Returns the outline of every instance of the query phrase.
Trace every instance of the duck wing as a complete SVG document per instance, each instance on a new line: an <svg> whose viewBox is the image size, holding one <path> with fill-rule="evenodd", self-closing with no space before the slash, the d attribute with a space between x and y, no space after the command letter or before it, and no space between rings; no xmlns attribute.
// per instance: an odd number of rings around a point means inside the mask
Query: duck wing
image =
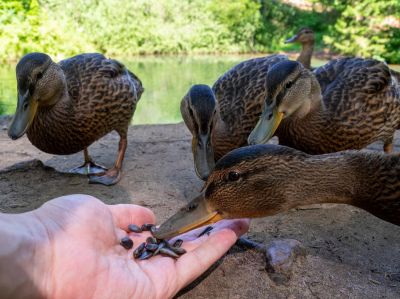
<svg viewBox="0 0 400 299"><path fill-rule="evenodd" d="M385 105L393 103L398 104L399 100L398 83L386 63L373 59L351 58L347 57L333 60L325 65L314 70L315 75L320 84L324 103L327 109L332 112L334 111L336 116L338 116L355 111L372 113L373 110L379 111L383 109L386 110Z"/></svg>
<svg viewBox="0 0 400 299"><path fill-rule="evenodd" d="M248 134L254 127L257 122L262 110L266 95L266 80L268 69L273 65L281 61L288 59L286 55L273 55L265 57L255 58L240 63L229 70L216 81L212 88L215 94L219 104L220 114L222 119L227 125L230 130L238 130Z"/></svg>
<svg viewBox="0 0 400 299"><path fill-rule="evenodd" d="M100 90L104 87L109 87L111 81L113 81L121 87L130 87L131 84L134 88L134 104L136 104L144 90L141 82L139 78L118 61L113 59L107 59L104 55L97 53L85 53L60 61L59 64L63 70L66 78L68 88L68 92L72 100L76 103L83 98L84 93L89 90L92 92L97 89Z"/></svg>

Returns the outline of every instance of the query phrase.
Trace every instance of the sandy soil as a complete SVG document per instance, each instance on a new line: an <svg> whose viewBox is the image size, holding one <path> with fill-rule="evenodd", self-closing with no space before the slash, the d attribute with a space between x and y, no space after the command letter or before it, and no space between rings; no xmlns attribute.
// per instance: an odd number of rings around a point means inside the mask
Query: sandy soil
<svg viewBox="0 0 400 299"><path fill-rule="evenodd" d="M289 238L299 240L306 249L306 256L298 259L293 265L291 279L285 283L275 283L265 269L265 258L261 253L251 250L245 251L235 247L190 288L181 294L182 298L400 298L400 227L387 223L361 210L346 205L318 205L290 211L273 217L253 220L248 237L266 244L277 239ZM14 142L8 139L6 132L7 119L1 118L0 126L0 212L15 213L32 210L52 198L70 193L84 193L93 195L108 203L133 203L147 206L154 210L159 220L164 220L199 191L203 183L194 174L190 146L190 135L183 124L171 125L135 126L130 128L128 149L125 161L123 178L117 186L109 187L88 184L85 177L63 173L69 169L82 163L82 155L54 156L40 152L24 137ZM110 134L90 147L90 153L96 162L110 167L114 162L118 139L116 134ZM396 151L400 151L400 137L398 133L396 140ZM381 145L373 145L372 149L381 150Z"/></svg>

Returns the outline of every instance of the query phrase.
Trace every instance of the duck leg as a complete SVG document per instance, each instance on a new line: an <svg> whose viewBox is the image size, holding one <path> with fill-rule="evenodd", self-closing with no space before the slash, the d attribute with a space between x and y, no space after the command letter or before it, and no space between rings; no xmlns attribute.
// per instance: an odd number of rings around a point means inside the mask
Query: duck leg
<svg viewBox="0 0 400 299"><path fill-rule="evenodd" d="M88 150L86 147L84 150L84 164L78 167L72 168L74 169L69 170L70 173L73 173L87 175L99 173L103 173L108 169L104 167L93 162L90 156L89 155Z"/></svg>
<svg viewBox="0 0 400 299"><path fill-rule="evenodd" d="M121 172L122 164L126 150L127 146L127 138L126 134L122 135L120 133L120 139L119 143L118 156L115 163L114 167L102 173L91 175L89 177L89 183L101 184L109 186L115 184L120 180L121 176Z"/></svg>

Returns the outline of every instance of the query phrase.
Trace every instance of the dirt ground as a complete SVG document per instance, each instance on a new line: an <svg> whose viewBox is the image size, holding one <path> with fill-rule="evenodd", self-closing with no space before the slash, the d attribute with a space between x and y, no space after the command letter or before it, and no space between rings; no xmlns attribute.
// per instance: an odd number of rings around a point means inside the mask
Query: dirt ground
<svg viewBox="0 0 400 299"><path fill-rule="evenodd" d="M253 250L242 251L236 246L190 289L181 294L182 298L400 298L400 227L385 222L361 210L346 205L317 205L291 211L272 217L253 220L248 238L267 244L273 240L287 238L299 240L306 249L306 256L299 259L294 263L290 280L285 283L275 283L265 269L265 258L262 254ZM128 148L124 166L124 175L119 184L109 187L88 184L85 177L63 173L69 169L82 163L82 153L69 156L54 156L39 152L25 137L13 142L6 135L7 117L0 120L0 212L16 213L35 209L48 200L58 196L74 193L83 193L95 196L107 203L133 203L149 207L154 210L160 222L164 220L199 191L203 183L194 174L190 146L190 135L183 124L169 125L135 126L130 128ZM118 138L116 134L110 134L90 147L90 152L95 161L107 166L112 166L116 154ZM396 139L396 151L400 151L400 133ZM372 149L381 151L381 145L373 145Z"/></svg>

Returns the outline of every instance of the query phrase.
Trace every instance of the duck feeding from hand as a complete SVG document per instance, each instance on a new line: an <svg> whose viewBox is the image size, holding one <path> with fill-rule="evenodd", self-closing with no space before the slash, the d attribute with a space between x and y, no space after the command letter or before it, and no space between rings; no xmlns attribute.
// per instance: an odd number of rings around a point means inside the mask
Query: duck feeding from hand
<svg viewBox="0 0 400 299"><path fill-rule="evenodd" d="M396 225L400 225L400 155L389 155L377 152L344 151L337 153L318 155L310 155L294 149L277 145L268 144L243 147L232 151L220 159L204 185L203 192L167 220L154 232L154 237L162 239L168 239L203 225L214 223L222 219L263 217L278 214L299 206L320 203L338 203L352 205L365 210L378 217Z"/></svg>

